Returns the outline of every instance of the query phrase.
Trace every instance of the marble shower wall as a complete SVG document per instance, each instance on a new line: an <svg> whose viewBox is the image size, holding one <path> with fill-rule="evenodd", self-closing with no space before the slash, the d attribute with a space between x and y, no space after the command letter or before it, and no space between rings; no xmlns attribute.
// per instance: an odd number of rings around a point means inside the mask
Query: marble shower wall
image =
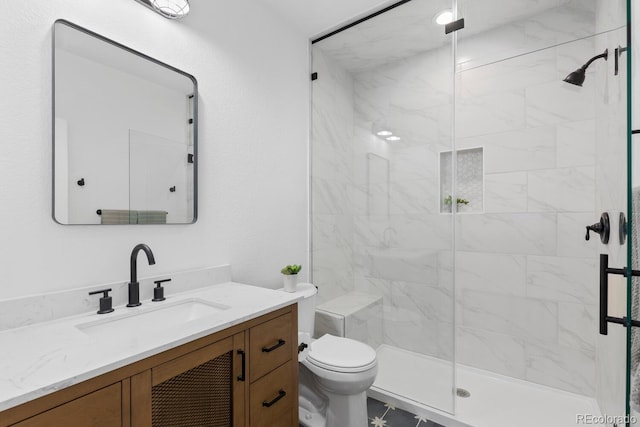
<svg viewBox="0 0 640 427"><path fill-rule="evenodd" d="M584 226L595 221L595 158L596 110L604 98L593 84L579 88L563 83L562 79L596 53L596 38L589 38L457 72L456 76L456 144L458 149L482 147L484 160L484 212L456 215L456 317L457 362L586 395L595 395L596 289L596 240L584 241ZM356 290L382 293L384 304L384 343L442 358L452 358L453 329L452 216L439 213L438 153L451 149L451 83L447 48L422 54L354 75L355 102L354 179L356 190L353 246ZM368 152L387 158L390 166L389 216L368 213L365 199L382 188L367 180ZM402 137L398 143L380 143L371 130L383 126ZM605 78L606 63L589 68L588 81ZM483 34L473 37L474 46L482 46ZM593 25L592 13L579 26ZM500 32L494 29L486 38L487 44ZM503 29L503 35L512 34L512 27Z"/></svg>
<svg viewBox="0 0 640 427"><path fill-rule="evenodd" d="M597 380L597 267L598 239L584 240L584 226L596 222L602 207L618 205L606 202L612 186L622 168L607 171L598 165L624 160L620 153L598 146L609 160L596 158L597 140L610 141L618 126L611 108L619 94L612 89L613 62L596 61L589 69L584 87L575 87L562 82L563 78L606 47L615 48L613 31L594 37L583 37L595 33L595 7L581 7L579 12L544 13L564 24L546 28L533 17L460 40L459 51L469 55L455 75L455 142L458 149L482 147L484 163L484 196L482 213L462 213L455 216L455 255L453 249L453 215L440 213L439 153L452 149L452 114L454 98L450 51L448 46L353 74L348 86L350 101L333 94L324 108L351 130L351 164L333 165L347 176L331 200L349 200L349 206L326 217L323 242L334 240L331 252L353 262L351 268L338 264L346 280L326 284L331 298L352 290L383 296L383 343L450 360L456 338L456 362L593 397L603 380ZM337 63L324 61L325 74L347 80ZM403 138L388 144L374 134L383 127ZM325 157L345 152L346 146L320 147L314 138L314 153L326 149ZM328 278L333 267L314 256L314 272L324 270ZM561 43L520 56L527 42L537 48ZM352 115L334 105L341 99L341 107L353 106ZM519 55L496 58L497 50ZM611 22L597 31L608 31L617 25ZM314 108L320 105L314 85ZM314 63L321 50L314 48Z"/></svg>
<svg viewBox="0 0 640 427"><path fill-rule="evenodd" d="M584 241L584 226L596 221L595 153L598 106L605 100L596 90L598 80L606 79L607 62L596 63L590 68L583 88L561 82L567 74L596 54L596 38L592 37L457 73L456 148L483 146L485 155L485 212L480 215L457 215L456 238L457 361L463 364L593 397L596 391L597 278L596 251L600 243L598 238Z"/></svg>

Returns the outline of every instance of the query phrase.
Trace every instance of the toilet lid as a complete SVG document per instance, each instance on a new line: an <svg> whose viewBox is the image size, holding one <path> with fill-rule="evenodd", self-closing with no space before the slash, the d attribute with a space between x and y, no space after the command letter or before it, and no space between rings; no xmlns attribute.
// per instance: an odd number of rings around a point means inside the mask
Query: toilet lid
<svg viewBox="0 0 640 427"><path fill-rule="evenodd" d="M363 343L350 339L342 337L338 337L327 334L311 343L307 360L317 366L330 370L346 372L357 372L369 369L376 361L376 352L369 346Z"/></svg>

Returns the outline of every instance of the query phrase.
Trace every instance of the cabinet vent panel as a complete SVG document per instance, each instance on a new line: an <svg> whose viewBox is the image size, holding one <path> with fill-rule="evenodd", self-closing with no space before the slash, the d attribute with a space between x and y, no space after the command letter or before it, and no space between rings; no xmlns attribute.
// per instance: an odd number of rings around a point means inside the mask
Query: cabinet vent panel
<svg viewBox="0 0 640 427"><path fill-rule="evenodd" d="M185 372L157 385L152 388L152 427L232 427L232 353L229 352Z"/></svg>

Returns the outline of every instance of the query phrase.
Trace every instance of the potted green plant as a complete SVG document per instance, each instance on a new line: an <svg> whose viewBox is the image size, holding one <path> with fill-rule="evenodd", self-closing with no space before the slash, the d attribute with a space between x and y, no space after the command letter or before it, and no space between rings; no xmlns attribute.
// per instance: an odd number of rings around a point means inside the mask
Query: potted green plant
<svg viewBox="0 0 640 427"><path fill-rule="evenodd" d="M283 276L284 286L284 291L289 292L295 292L296 290L297 282L298 278L297 273L301 270L302 266L293 264L295 265L288 265L281 269L281 272Z"/></svg>
<svg viewBox="0 0 640 427"><path fill-rule="evenodd" d="M444 198L443 203L445 212L451 212L452 208L452 197L450 194L448 197ZM457 198L456 202L458 207L461 205L467 205L471 202L463 198Z"/></svg>

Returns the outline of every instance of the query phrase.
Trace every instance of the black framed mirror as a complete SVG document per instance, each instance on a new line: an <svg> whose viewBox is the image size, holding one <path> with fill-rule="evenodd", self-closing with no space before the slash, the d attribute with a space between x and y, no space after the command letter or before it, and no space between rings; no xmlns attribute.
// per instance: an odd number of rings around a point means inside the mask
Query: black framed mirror
<svg viewBox="0 0 640 427"><path fill-rule="evenodd" d="M53 219L59 224L190 224L197 220L197 156L198 99L196 78L189 74L65 20L57 20L54 24L53 52Z"/></svg>

